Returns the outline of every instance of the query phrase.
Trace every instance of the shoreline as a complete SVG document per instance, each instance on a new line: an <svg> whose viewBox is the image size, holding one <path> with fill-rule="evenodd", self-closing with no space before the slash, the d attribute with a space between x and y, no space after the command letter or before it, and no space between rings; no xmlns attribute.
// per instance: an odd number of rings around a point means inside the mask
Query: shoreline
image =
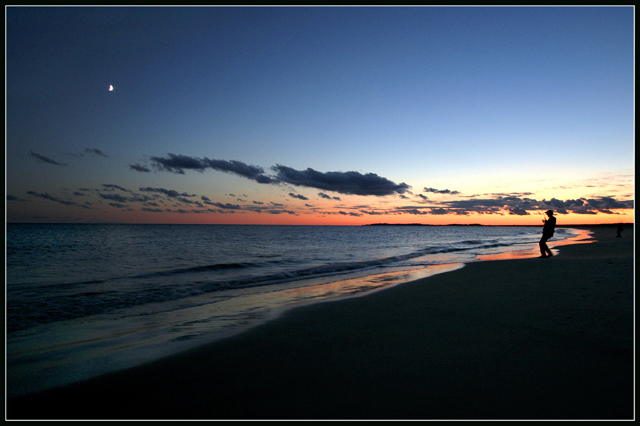
<svg viewBox="0 0 640 426"><path fill-rule="evenodd" d="M266 295L248 295L233 299L232 304L243 306L243 312L236 313L233 318L220 319L216 322L208 321L208 329L197 339L187 338L179 343L163 344L159 342L154 346L155 351L143 346L127 351L126 347L136 338L118 342L117 347L125 349L107 356L103 351L92 350L90 346L83 351L73 351L74 342L96 342L113 338L114 332L106 327L101 334L99 327L88 325L65 334L83 336L66 340L63 332L43 336L38 340L39 344L24 348L25 354L38 362L21 361L19 357L11 357L15 350L9 350L7 397L19 397L85 381L92 378L142 365L205 345L235 335L240 334L251 328L275 319L290 310L318 303L337 301L346 298L365 296L374 292L463 267L470 262L503 258L536 257L537 245L532 243L510 246L511 252L484 255L449 263L436 263L417 269L403 269L395 272L373 269L367 275L340 277L333 281L298 288L284 289L277 292L278 296ZM555 245L566 244L585 238L588 232L584 230L573 231L570 238L558 241ZM209 307L205 305L195 309L189 314L193 319L207 318ZM117 329L115 336L121 335L126 339L135 331L135 327ZM224 311L225 302L216 303L217 312ZM151 335L150 323L145 331L147 339ZM54 341L58 342L53 351L47 351L47 347L51 348ZM59 348L67 348L67 353L61 355ZM567 238L568 234L561 234L557 238ZM97 331L94 335L92 329Z"/></svg>
<svg viewBox="0 0 640 426"><path fill-rule="evenodd" d="M632 418L633 412L633 234L627 227L621 239L614 238L615 227L591 227L598 242L563 246L560 255L550 259L521 259L471 262L461 269L394 286L359 297L314 304L288 310L282 316L239 334L159 361L65 387L7 400L7 418L164 419L366 419L611 418ZM34 403L50 407L33 413Z"/></svg>

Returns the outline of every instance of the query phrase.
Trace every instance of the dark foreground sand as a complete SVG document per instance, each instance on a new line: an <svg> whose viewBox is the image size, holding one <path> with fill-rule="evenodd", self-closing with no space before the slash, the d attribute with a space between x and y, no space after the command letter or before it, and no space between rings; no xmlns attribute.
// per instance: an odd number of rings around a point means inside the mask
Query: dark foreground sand
<svg viewBox="0 0 640 426"><path fill-rule="evenodd" d="M7 418L84 419L593 419L634 419L634 292L633 231L627 227L622 238L615 238L615 228L595 227L598 243L562 246L554 258L474 262L460 270L401 285L363 297L313 305L290 311L279 319L214 344L158 362L64 388L7 401Z"/></svg>

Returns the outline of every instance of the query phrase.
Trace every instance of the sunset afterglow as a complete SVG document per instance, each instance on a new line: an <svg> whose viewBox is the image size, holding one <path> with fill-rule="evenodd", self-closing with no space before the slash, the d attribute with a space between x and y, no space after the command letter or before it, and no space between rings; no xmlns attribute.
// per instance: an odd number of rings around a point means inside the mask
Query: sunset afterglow
<svg viewBox="0 0 640 426"><path fill-rule="evenodd" d="M410 7L390 8L368 7L176 7L63 7L7 7L6 148L6 222L346 225L381 223L541 225L545 210L555 210L559 225L634 222L634 9L630 7Z"/></svg>

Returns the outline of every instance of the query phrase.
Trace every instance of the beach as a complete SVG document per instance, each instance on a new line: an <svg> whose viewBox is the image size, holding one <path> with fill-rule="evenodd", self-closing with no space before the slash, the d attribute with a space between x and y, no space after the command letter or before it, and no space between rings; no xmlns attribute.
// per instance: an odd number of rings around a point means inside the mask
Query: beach
<svg viewBox="0 0 640 426"><path fill-rule="evenodd" d="M286 311L281 317L214 343L151 363L68 386L8 400L6 419L633 419L634 415L634 283L633 228L626 228L621 239L615 237L615 226L592 227L596 243L559 246L554 257L471 262L460 269L382 290L364 296L317 303Z"/></svg>

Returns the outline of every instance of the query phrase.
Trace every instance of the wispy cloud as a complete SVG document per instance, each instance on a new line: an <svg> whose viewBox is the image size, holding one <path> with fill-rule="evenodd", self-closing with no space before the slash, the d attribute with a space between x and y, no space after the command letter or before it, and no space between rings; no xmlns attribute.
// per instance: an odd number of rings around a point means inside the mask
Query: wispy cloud
<svg viewBox="0 0 640 426"><path fill-rule="evenodd" d="M85 192L96 194L114 208L159 213L235 213L239 214L252 212L276 215L285 214L296 215L316 213L324 215L333 215L357 217L368 216L401 215L411 215L424 217L449 215L460 216L483 215L498 215L529 216L551 209L560 215L571 213L585 215L608 214L617 214L622 210L633 209L634 204L632 200L621 201L609 196L605 196L562 200L555 198L539 200L506 194L486 194L476 198L467 196L456 200L442 201L432 201L428 204L408 205L386 208L366 206L342 206L337 210L329 210L320 211L315 207L308 204L294 209L283 203L255 201L235 204L222 201L213 201L207 196L181 192L166 188L142 187L136 192L114 184L103 184L101 188L93 189L83 188L83 193L72 193L78 197L86 198ZM70 206L92 209L90 202L79 203L68 197L60 197L28 190L27 195ZM19 202L28 200L11 195L6 197L8 201ZM290 197L305 200L305 196L291 192ZM161 208L161 204L173 202L173 208Z"/></svg>
<svg viewBox="0 0 640 426"><path fill-rule="evenodd" d="M56 202L68 206L75 206L88 209L92 208L87 204L79 204L73 201L69 200L64 200L53 196L47 193L39 193L32 191L27 191L27 195L28 194L35 197L46 199L50 201Z"/></svg>
<svg viewBox="0 0 640 426"><path fill-rule="evenodd" d="M74 205L77 203L70 201L66 200L62 200L56 197L52 196L47 193L39 193L32 191L27 191L27 195L28 194L32 196L41 198L60 203L66 205Z"/></svg>
<svg viewBox="0 0 640 426"><path fill-rule="evenodd" d="M215 202L209 203L206 204L212 205L221 209L230 210L242 210L242 206L236 204L224 203Z"/></svg>
<svg viewBox="0 0 640 426"><path fill-rule="evenodd" d="M135 170L135 171L148 173L152 171L148 167L135 163L137 164L132 164L129 166L131 170Z"/></svg>
<svg viewBox="0 0 640 426"><path fill-rule="evenodd" d="M163 188L143 187L142 187L138 190L145 192L154 192L164 194L164 195L172 198L183 197L194 197L197 195L193 194L189 194L185 192L181 193L177 191Z"/></svg>
<svg viewBox="0 0 640 426"><path fill-rule="evenodd" d="M90 203L84 201L91 194L106 202L102 205L115 208L150 212L244 214L251 213L304 215L309 214L335 215L355 217L393 215L440 216L444 215L463 216L479 215L530 216L551 209L561 215L570 213L584 215L607 214L619 214L621 210L634 209L634 202L615 195L593 195L572 199L534 199L531 192L492 193L469 195L462 195L459 191L424 187L422 194L414 194L406 183L397 183L373 173L347 172L321 172L310 168L299 170L279 164L270 168L271 175L267 175L263 168L238 161L216 160L171 154L165 157L152 157L152 169L184 175L187 170L203 172L209 169L237 175L263 184L282 185L289 197L298 200L309 201L308 194L300 194L291 187L313 188L321 191L316 193L320 199L341 201L340 197L328 195L325 191L343 194L379 197L393 195L400 199L410 200L403 206L390 206L391 200L381 200L379 205L339 205L334 209L309 205L295 205L291 200L284 204L271 201L250 201L245 193L241 199L230 193L223 196L237 198L230 204L228 199L221 199L159 187L140 187L135 191L110 183L94 189L82 188L78 191L58 196L31 191L27 192L31 196L70 206L92 208ZM31 156L41 161L58 166L63 164L44 156L31 152ZM145 165L132 164L131 169L140 172L149 172L153 170ZM432 200L424 193L447 194L446 200ZM6 200L14 202L32 201L11 195ZM91 150L91 155L101 155L95 150Z"/></svg>
<svg viewBox="0 0 640 426"><path fill-rule="evenodd" d="M423 190L423 192L431 193L444 194L450 194L455 195L461 193L458 191L451 191L447 189L443 190L439 190L434 188L429 188L425 187Z"/></svg>
<svg viewBox="0 0 640 426"><path fill-rule="evenodd" d="M86 148L84 152L88 154L94 155L102 157L109 158L109 157L100 150L95 148Z"/></svg>
<svg viewBox="0 0 640 426"><path fill-rule="evenodd" d="M202 202L195 200L189 199L198 196L195 194L191 194L184 192L180 194L178 191L162 188L142 187L138 189L143 192L147 192L158 193L163 195L175 201L176 201L188 204L192 204L203 207Z"/></svg>
<svg viewBox="0 0 640 426"><path fill-rule="evenodd" d="M114 201L119 203L138 202L145 202L151 200L150 198L143 195L138 194L134 194L131 196L124 196L120 194L116 193L110 193L98 192L98 195L102 198L106 200Z"/></svg>
<svg viewBox="0 0 640 426"><path fill-rule="evenodd" d="M120 186L112 184L103 184L102 186L107 189L117 189L121 191L127 192L131 192L131 191Z"/></svg>
<svg viewBox="0 0 640 426"><path fill-rule="evenodd" d="M56 161L50 158L40 154L30 151L30 153L31 157L35 158L40 161L46 163L58 166L66 166L67 164Z"/></svg>

